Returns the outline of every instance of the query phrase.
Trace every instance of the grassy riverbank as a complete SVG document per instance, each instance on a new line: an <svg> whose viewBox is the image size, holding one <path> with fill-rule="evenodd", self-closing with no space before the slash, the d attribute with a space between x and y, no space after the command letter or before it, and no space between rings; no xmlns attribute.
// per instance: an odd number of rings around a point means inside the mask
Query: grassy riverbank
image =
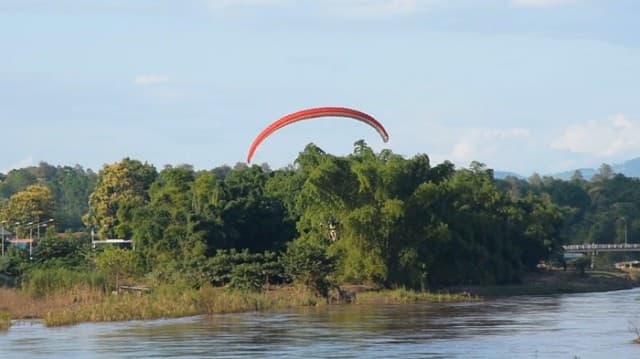
<svg viewBox="0 0 640 359"><path fill-rule="evenodd" d="M202 314L255 311L277 310L295 307L328 305L329 301L325 298L319 297L304 288L288 286L277 287L261 292L240 291L214 287L206 287L199 289L187 289L169 286L156 288L149 293L141 294L132 293L120 295L106 294L99 290L84 286L77 286L69 290L38 297L34 297L21 290L9 289L0 289L0 296L3 300L0 306L0 311L8 312L13 319L25 319L42 318L47 326L69 325L84 322L92 322L138 320L188 316ZM425 302L464 301L478 299L465 294L445 294L418 292L402 289L397 290L365 291L353 295L352 302L356 304L406 303Z"/></svg>
<svg viewBox="0 0 640 359"><path fill-rule="evenodd" d="M33 297L20 290L10 289L0 289L0 297L4 299L0 309L8 312L13 319L26 319L41 318L47 326L67 325L83 322L91 322L137 320L190 316L190 315L280 309L296 306L322 305L326 301L306 291L293 288L261 292L232 291L221 288L206 287L198 290L175 287L160 287L147 294L106 294L99 290L82 286L78 286L68 291L55 293L40 297Z"/></svg>
<svg viewBox="0 0 640 359"><path fill-rule="evenodd" d="M83 322L92 322L138 320L188 316L202 314L274 310L306 306L322 306L334 302L318 296L302 287L288 286L277 286L261 292L241 291L217 287L204 287L200 289L183 288L174 286L157 287L148 293L111 294L90 286L77 285L72 288L41 295L34 295L28 291L16 289L0 288L0 330L6 330L11 324L10 319L28 319L41 318L47 326L67 325ZM640 281L624 273L602 272L588 272L584 275L574 272L542 271L525 276L521 284L493 286L461 286L450 288L445 292L418 292L406 289L376 290L360 286L343 286L340 294L342 301L356 304L395 304L466 301L474 301L484 297L515 295L531 295L607 291L632 288L640 285Z"/></svg>
<svg viewBox="0 0 640 359"><path fill-rule="evenodd" d="M408 304L425 302L430 303L451 302L476 301L482 299L478 296L464 293L419 292L400 288L400 289L377 291L367 291L359 293L355 296L355 303L360 304Z"/></svg>

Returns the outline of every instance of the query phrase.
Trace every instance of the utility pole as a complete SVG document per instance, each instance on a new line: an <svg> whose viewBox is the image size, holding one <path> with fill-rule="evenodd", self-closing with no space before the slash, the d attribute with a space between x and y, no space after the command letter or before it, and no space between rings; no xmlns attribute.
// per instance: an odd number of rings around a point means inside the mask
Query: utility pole
<svg viewBox="0 0 640 359"><path fill-rule="evenodd" d="M0 226L2 241L2 250L1 255L4 256L5 254L5 248L4 250L5 244L5 238L4 227L6 223L6 221L2 221L0 222Z"/></svg>

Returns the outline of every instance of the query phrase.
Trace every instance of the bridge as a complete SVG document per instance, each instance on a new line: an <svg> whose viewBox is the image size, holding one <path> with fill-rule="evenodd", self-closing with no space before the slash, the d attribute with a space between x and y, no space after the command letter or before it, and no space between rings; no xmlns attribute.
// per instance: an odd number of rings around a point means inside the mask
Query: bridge
<svg viewBox="0 0 640 359"><path fill-rule="evenodd" d="M587 253L610 252L640 252L640 243L624 243L622 244L590 244L568 245L564 245L563 248L565 253Z"/></svg>

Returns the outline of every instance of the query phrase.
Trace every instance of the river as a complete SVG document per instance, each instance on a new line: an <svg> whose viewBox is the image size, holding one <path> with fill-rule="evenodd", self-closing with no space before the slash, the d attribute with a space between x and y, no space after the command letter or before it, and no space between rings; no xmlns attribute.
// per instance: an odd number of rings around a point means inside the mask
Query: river
<svg viewBox="0 0 640 359"><path fill-rule="evenodd" d="M0 332L0 358L163 358L172 357L195 358L218 357L281 358L530 358L640 358L640 345L631 343L635 336L629 328L633 322L640 328L640 289L611 292L547 296L518 296L467 303L399 305L341 305L276 312L230 314L161 320L108 323L90 323L64 327L47 328L37 321L15 322L8 332Z"/></svg>

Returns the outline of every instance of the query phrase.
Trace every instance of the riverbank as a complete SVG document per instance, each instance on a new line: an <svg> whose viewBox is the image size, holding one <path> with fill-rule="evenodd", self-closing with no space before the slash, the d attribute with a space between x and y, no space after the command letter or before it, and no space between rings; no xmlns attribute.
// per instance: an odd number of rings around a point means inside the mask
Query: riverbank
<svg viewBox="0 0 640 359"><path fill-rule="evenodd" d="M303 287L289 286L276 286L261 292L231 290L218 287L206 287L199 289L183 288L170 286L155 288L148 293L107 294L97 289L84 286L76 286L70 290L57 292L36 298L18 289L0 288L0 312L8 313L14 320L42 318L46 326L68 325L84 322L101 322L152 319L235 312L279 310L295 307L314 306L324 306L332 303L349 302L360 304L387 303L444 302L478 300L466 294L446 294L419 292L403 289L375 291L368 291L356 294L351 291L341 291L343 296L334 296L329 299L318 296Z"/></svg>
<svg viewBox="0 0 640 359"><path fill-rule="evenodd" d="M640 277L621 272L605 271L588 271L584 274L574 271L550 270L542 270L537 272L527 274L522 277L521 283L505 285L473 286L458 286L446 288L453 293L458 293L462 292L483 297L493 297L519 295L539 295L562 294L593 292L602 292L629 289L640 287Z"/></svg>
<svg viewBox="0 0 640 359"><path fill-rule="evenodd" d="M0 311L5 319L9 317L14 320L42 318L46 326L68 325L83 322L100 322L151 319L220 313L277 310L306 306L321 306L334 303L377 304L395 304L466 301L475 301L485 297L493 297L519 295L541 295L586 292L599 292L634 288L640 286L640 280L625 273L617 272L588 272L584 275L571 271L567 272L552 270L533 273L524 276L521 284L486 286L460 286L445 288L431 292L418 292L404 289L376 290L361 286L343 286L341 291L336 290L330 299L320 297L302 287L288 286L276 286L262 292L240 291L216 287L207 287L196 289L169 286L154 288L150 293L132 293L117 295L86 286L77 286L70 290L56 292L42 296L32 296L18 289L0 288ZM0 327L8 327L6 319Z"/></svg>

